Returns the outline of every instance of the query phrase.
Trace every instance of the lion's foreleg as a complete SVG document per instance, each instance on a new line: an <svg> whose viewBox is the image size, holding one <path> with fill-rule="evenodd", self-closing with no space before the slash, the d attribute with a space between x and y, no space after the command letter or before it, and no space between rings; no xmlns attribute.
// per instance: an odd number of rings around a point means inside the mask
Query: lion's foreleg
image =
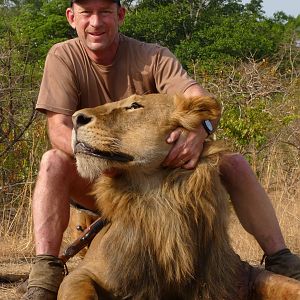
<svg viewBox="0 0 300 300"><path fill-rule="evenodd" d="M58 296L58 300L99 300L95 286L96 286L95 282L88 276L85 274L73 274L71 273L64 279L59 289Z"/></svg>

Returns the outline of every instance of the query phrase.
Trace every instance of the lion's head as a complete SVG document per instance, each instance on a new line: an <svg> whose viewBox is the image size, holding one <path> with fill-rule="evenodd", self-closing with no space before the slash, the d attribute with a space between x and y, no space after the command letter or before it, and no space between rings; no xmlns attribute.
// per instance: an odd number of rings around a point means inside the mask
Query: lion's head
<svg viewBox="0 0 300 300"><path fill-rule="evenodd" d="M170 132L179 126L192 131L205 119L216 119L220 114L220 107L216 100L210 97L200 97L188 98L159 94L151 94L142 96L135 95L120 101L93 108L84 109L76 112L73 116L74 129L73 134L73 148L75 153L80 174L93 180L106 170L113 168L123 170L129 170L138 169L148 172L159 167L172 146L166 143L166 139Z"/></svg>

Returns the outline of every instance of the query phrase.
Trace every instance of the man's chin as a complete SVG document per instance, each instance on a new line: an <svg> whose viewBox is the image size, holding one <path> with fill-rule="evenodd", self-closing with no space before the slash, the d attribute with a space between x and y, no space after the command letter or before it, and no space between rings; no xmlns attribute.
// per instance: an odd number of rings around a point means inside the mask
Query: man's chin
<svg viewBox="0 0 300 300"><path fill-rule="evenodd" d="M99 41L90 41L86 43L87 48L91 51L93 52L97 52L102 50L106 48L106 43L105 43L99 39Z"/></svg>

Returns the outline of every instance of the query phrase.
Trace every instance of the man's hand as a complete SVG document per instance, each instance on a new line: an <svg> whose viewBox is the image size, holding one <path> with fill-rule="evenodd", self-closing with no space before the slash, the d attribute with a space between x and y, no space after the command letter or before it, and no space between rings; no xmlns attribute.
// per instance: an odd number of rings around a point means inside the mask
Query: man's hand
<svg viewBox="0 0 300 300"><path fill-rule="evenodd" d="M203 146L204 141L207 136L207 134L201 123L198 127L195 131L189 132L182 128L178 128L171 133L167 139L167 143L174 144L170 151L168 155L163 162L163 166L174 167L181 167L185 169L191 169L195 168L202 152ZM192 97L205 96L212 95L203 88L197 84L196 84L189 87L183 94L186 98ZM214 128L216 128L219 119L213 121Z"/></svg>
<svg viewBox="0 0 300 300"><path fill-rule="evenodd" d="M201 123L196 131L188 131L183 128L178 128L172 132L167 139L167 143L174 144L166 158L163 163L163 166L174 167L181 167L185 169L191 169L195 168L202 152L203 146L204 141L207 136L206 132Z"/></svg>

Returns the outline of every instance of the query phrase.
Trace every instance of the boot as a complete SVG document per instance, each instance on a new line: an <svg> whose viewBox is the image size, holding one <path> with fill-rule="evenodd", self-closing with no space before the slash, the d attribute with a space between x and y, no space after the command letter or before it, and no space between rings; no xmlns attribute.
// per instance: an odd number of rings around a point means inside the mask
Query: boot
<svg viewBox="0 0 300 300"><path fill-rule="evenodd" d="M49 255L38 255L34 260L28 281L27 292L22 296L21 300L56 300L59 287L65 275L63 262L59 258Z"/></svg>
<svg viewBox="0 0 300 300"><path fill-rule="evenodd" d="M297 255L293 254L288 248L281 250L272 255L268 256L266 256L265 263L265 269L272 272L289 277L296 279L300 281L300 259Z"/></svg>

